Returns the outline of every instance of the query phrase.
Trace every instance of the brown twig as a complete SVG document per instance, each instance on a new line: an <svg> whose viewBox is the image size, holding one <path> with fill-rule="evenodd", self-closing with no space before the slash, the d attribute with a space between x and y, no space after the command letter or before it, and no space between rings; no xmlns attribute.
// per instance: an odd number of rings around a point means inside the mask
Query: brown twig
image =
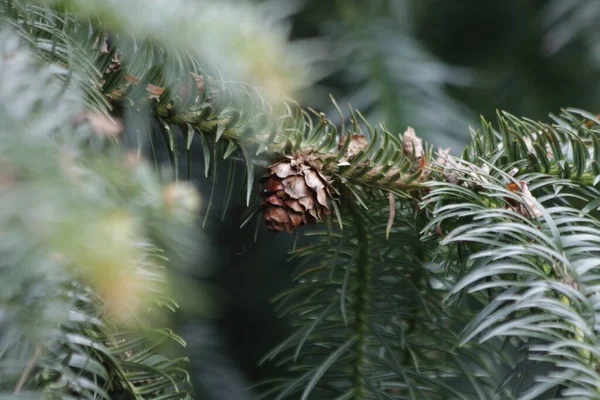
<svg viewBox="0 0 600 400"><path fill-rule="evenodd" d="M21 390L30 374L41 355L42 351L42 345L38 344L35 350L34 355L28 363L22 373L19 380L16 385L13 392L14 394L18 394Z"/></svg>

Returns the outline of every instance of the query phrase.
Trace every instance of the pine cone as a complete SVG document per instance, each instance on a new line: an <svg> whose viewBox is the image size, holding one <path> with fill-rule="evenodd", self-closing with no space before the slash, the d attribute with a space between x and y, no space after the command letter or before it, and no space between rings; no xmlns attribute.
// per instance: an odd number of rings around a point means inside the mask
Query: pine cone
<svg viewBox="0 0 600 400"><path fill-rule="evenodd" d="M322 220L323 215L330 214L328 202L332 197L332 189L330 180L322 173L322 162L312 153L299 153L269 166L269 173L263 193L263 200L261 204L264 208L264 216L268 230L279 232L284 230L290 233L295 229L312 221Z"/></svg>

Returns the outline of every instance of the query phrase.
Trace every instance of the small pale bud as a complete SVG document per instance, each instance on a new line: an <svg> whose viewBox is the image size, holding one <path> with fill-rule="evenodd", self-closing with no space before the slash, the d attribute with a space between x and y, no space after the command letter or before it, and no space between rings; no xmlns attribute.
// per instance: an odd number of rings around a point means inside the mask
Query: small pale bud
<svg viewBox="0 0 600 400"><path fill-rule="evenodd" d="M350 138L350 142L346 151L342 158L342 162L350 160L356 156L359 152L365 149L368 145L368 139L363 135L353 134ZM339 148L343 147L348 139L348 136L341 136L339 143Z"/></svg>
<svg viewBox="0 0 600 400"><path fill-rule="evenodd" d="M185 182L179 182L175 183L172 183L166 186L163 190L163 199L168 210L178 209L190 213L195 213L199 211L201 204L201 200L197 190L193 185Z"/></svg>
<svg viewBox="0 0 600 400"><path fill-rule="evenodd" d="M88 121L93 132L101 136L112 137L118 136L123 130L123 125L119 119L115 119L109 116L99 112L87 110L82 113L76 118L76 122L83 121Z"/></svg>
<svg viewBox="0 0 600 400"><path fill-rule="evenodd" d="M119 211L108 215L102 222L100 232L108 237L110 237L112 241L120 243L125 243L129 241L133 241L136 236L136 228L135 221L132 215L125 211Z"/></svg>
<svg viewBox="0 0 600 400"><path fill-rule="evenodd" d="M416 134L412 127L408 127L406 131L404 132L402 140L403 150L406 156L410 156L414 155L417 159L423 156L423 152L422 141Z"/></svg>
<svg viewBox="0 0 600 400"><path fill-rule="evenodd" d="M552 159L553 157L553 151L552 146L548 143L547 142L545 146L546 154L546 155L548 159ZM533 134L534 139L538 139L537 138L542 136L543 134L543 132L541 131L536 132L538 133L533 133Z"/></svg>
<svg viewBox="0 0 600 400"><path fill-rule="evenodd" d="M450 156L450 148L443 149L439 147L438 152L438 156L435 162L443 167L443 174L445 178L448 183L457 184L459 180L459 176L457 170L459 166L452 156Z"/></svg>
<svg viewBox="0 0 600 400"><path fill-rule="evenodd" d="M535 152L531 138L525 136L523 139L525 143L527 151L530 154L535 154Z"/></svg>
<svg viewBox="0 0 600 400"><path fill-rule="evenodd" d="M553 150L550 144L546 143L545 150L546 148L546 154L549 160L553 158Z"/></svg>
<svg viewBox="0 0 600 400"><path fill-rule="evenodd" d="M459 167L457 163L452 156L448 156L445 165L443 173L445 178L448 183L457 184L459 181L459 177L457 169Z"/></svg>
<svg viewBox="0 0 600 400"><path fill-rule="evenodd" d="M469 187L475 187L484 185L489 183L487 176L489 175L490 169L489 165L485 164L480 168L472 165L468 165L468 168L473 172L469 172L470 180L469 182L465 182L462 186Z"/></svg>
<svg viewBox="0 0 600 400"><path fill-rule="evenodd" d="M204 86L204 78L202 75L194 74L196 73L191 73L192 76L196 82L198 91L199 91L203 90Z"/></svg>
<svg viewBox="0 0 600 400"><path fill-rule="evenodd" d="M443 148L438 148L438 152L437 150L438 155L436 159L436 164L438 164L442 166L445 166L450 152L450 148L442 149Z"/></svg>
<svg viewBox="0 0 600 400"><path fill-rule="evenodd" d="M506 199L509 204L519 213L524 216L537 218L543 215L542 214L534 201L533 195L531 194L525 181L519 181L518 184L514 182L509 183L506 187L510 191L515 193L519 193L522 197L524 201L525 205L517 202L512 199Z"/></svg>
<svg viewBox="0 0 600 400"><path fill-rule="evenodd" d="M533 200L535 199L528 189L526 182L521 181L521 191L524 200L527 205L527 209L525 213L522 210L521 213L525 216L531 216L535 218L541 217L542 214Z"/></svg>

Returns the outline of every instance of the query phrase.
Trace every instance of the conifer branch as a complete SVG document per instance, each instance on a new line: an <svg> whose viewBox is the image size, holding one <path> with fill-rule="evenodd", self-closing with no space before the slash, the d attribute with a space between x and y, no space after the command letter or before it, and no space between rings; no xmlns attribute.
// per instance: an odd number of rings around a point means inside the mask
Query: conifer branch
<svg viewBox="0 0 600 400"><path fill-rule="evenodd" d="M181 339L169 330L149 329L150 314L156 314L158 309L176 309L176 304L165 295L165 275L154 244L162 238L153 225L160 225L161 233L174 239L172 224L177 220L191 221L199 203L195 190L184 184L161 186L145 162L127 156L113 143L114 136L120 134L120 125L106 116L87 109L80 92L73 86L65 87L57 68L40 63L12 31L2 30L0 34L0 72L13 84L3 85L0 94L0 192L0 233L6 241L0 246L2 293L0 304L0 389L19 393L23 389L38 390L53 398L109 398L122 391L133 397L166 395L170 398L185 398L190 391L185 358L169 359L159 354L170 341L183 344ZM180 233L193 237L192 231L182 225Z"/></svg>
<svg viewBox="0 0 600 400"><path fill-rule="evenodd" d="M357 339L354 345L353 376L353 394L355 399L362 399L364 395L363 391L364 385L362 374L362 369L365 362L366 339L366 335L368 328L368 310L370 302L369 296L370 286L370 270L369 239L366 224L360 213L354 204L350 206L352 210L352 217L356 226L357 239L358 245L357 252L358 252L356 264L355 279L358 284L355 301L355 330L357 334Z"/></svg>
<svg viewBox="0 0 600 400"><path fill-rule="evenodd" d="M132 273L112 286L101 279L109 275L90 249L88 236L80 235L78 218L64 218L59 232L70 232L70 236L50 235L35 239L19 257L34 266L32 275L19 275L18 289L5 296L21 313L25 297L31 295L40 314L45 315L49 297L69 316L40 329L45 346L64 350L49 360L36 359L35 343L12 375L9 388L18 392L30 380L42 387L60 381L59 396L106 397L120 388L134 397L186 398L189 379L184 369L186 358L170 360L150 356L169 340L182 341L169 330L135 331L115 329L103 304L114 311L136 306L115 301L114 292L133 294L138 271L161 278L150 258L152 251L126 215L129 211L153 221L144 228L153 235L169 226L170 217L184 221L198 205L188 190L176 185L162 191L145 166L126 166L119 154L108 163L59 158L41 137L79 153L97 146L106 150L118 124L92 118L89 109L117 114L149 111L153 130L164 135L175 172L179 162L177 134L183 133L189 165L192 141L199 136L205 155L206 173L224 158L236 156L246 164L247 200L254 194L254 165L260 157L275 159L261 200L269 229L291 231L314 220L336 217L341 228L316 235L316 241L293 254L308 260L296 277L297 285L280 298L280 310L298 322L298 330L266 357L280 358L299 374L275 383L263 396L327 399L370 398L534 398L546 392L565 397L599 398L598 345L599 245L600 121L592 114L569 108L545 124L499 112L496 129L485 120L460 158L438 150L438 158L410 127L403 134L389 131L384 124L373 127L353 109L341 130L320 113L304 109L291 101L276 101L257 88L219 78L180 48L172 52L166 35L133 47L129 37L119 36L113 46L104 46L104 26L88 25L70 14L44 5L1 1L1 7L38 58L66 68L59 78L50 70L22 80L38 85L29 92L39 105L12 121L5 142L18 149L29 136L27 156L35 153L32 164L6 156L29 173L0 172L1 184L13 189L22 178L41 171L63 187L69 201L41 192L37 194L66 214L79 209L90 224L89 238L107 230L105 248L128 243L122 254L134 253L141 271L124 268L123 257L111 258L112 271ZM104 193L128 212L97 215L77 206L102 205L81 186L91 176L115 185ZM92 2L68 1L77 11L96 11L118 29L124 25L117 2ZM0 336L4 349L13 350L11 344L33 343L25 326L20 326L16 336ZM28 284L43 279L50 296L39 301ZM527 381L527 367L533 365L548 365L550 370ZM72 90L71 81L85 82L87 104ZM155 209L137 196L151 194L162 205ZM6 233L25 236L28 227L20 225ZM152 40L145 26L135 25L134 32ZM33 72L29 68L11 68L11 76ZM46 274L46 262L57 268L60 274ZM131 47L129 63L117 57ZM122 233L126 240L114 241L113 232ZM175 307L170 301L161 299L157 305ZM31 360L39 361L39 370L31 371ZM16 57L21 51L3 54L3 58ZM18 115L1 109L0 117ZM99 126L101 140L90 133ZM50 165L37 165L38 160L51 160ZM160 32L169 33L159 21Z"/></svg>

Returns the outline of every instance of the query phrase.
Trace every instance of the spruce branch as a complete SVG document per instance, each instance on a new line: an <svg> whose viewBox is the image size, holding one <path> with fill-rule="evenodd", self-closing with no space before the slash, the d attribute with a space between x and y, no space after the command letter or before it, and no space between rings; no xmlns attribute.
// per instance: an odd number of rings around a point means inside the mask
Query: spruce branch
<svg viewBox="0 0 600 400"><path fill-rule="evenodd" d="M349 203L342 201L343 230L319 235L320 240L315 244L301 248L293 255L305 258L306 262L297 275L298 284L278 300L278 308L285 314L292 314L300 329L266 356L265 360L277 357L293 370L299 368L299 374L292 378L274 383L264 391L263 398L287 398L311 383L311 398L386 398L398 396L428 399L466 398L468 390L455 385L463 373L459 367L472 358L481 362L479 375L471 384L484 393L493 393L500 381L488 381L501 356L500 350L468 348L451 351L457 344L458 330L468 314L465 310L454 315L440 311L443 293L431 287L431 279L445 279L443 269L432 273L423 267L436 252L433 243L421 244L410 200L404 199L396 202L396 222L390 231L389 241L384 240L390 212L384 207L375 206L366 213L351 195L343 197ZM344 340L354 340L352 349L314 382L315 375L323 366L327 356L333 353Z"/></svg>
<svg viewBox="0 0 600 400"><path fill-rule="evenodd" d="M363 393L364 383L362 377L363 373L362 369L366 361L365 356L368 325L368 315L370 283L369 239L366 229L365 221L361 216L355 205L351 205L354 222L357 228L357 236L359 251L357 258L357 266L354 279L358 284L355 303L355 319L357 338L354 348L353 373L353 394L355 398L362 399L364 395Z"/></svg>
<svg viewBox="0 0 600 400"><path fill-rule="evenodd" d="M176 49L176 53L187 54L203 61L205 68L215 67L224 75L265 87L277 97L280 93L290 95L312 83L309 71L323 55L320 46L308 46L288 41L288 34L285 22L273 18L251 2L210 1L192 2L184 0L167 1L158 0L150 7L142 0L109 0L101 2L86 0L40 0L42 5L65 9L82 20L89 18L97 19L103 26L113 32L153 41L163 49ZM122 52L122 58L129 58L130 54Z"/></svg>
<svg viewBox="0 0 600 400"><path fill-rule="evenodd" d="M434 255L420 249L420 262L440 260L446 269L446 277L437 276L438 289L427 288L441 297L433 301L426 315L442 306L441 296L460 293L467 288L478 296L483 308L467 306L453 295L436 323L442 329L457 328L456 336L443 334L438 340L450 340L448 347L456 350L445 359L445 369L454 366L457 370L437 374L431 365L426 373L407 373L405 369L429 365L427 356L423 359L410 352L410 358L386 366L404 386L389 386L369 380L369 372L361 371L362 384L345 393L370 395L385 387L383 393L405 393L414 398L435 398L432 378L448 399L450 392L458 398L466 395L458 387L447 384L440 376L464 376L470 368L480 368L479 380L470 380L471 396L486 397L503 393L520 398L531 398L556 387L562 394L581 393L597 398L587 385L585 375L595 376L593 370L597 364L588 343L595 343L595 334L582 318L573 314L563 304L579 311L591 307L572 303L575 293L584 289L565 263L565 255L550 249L561 236L577 229L574 224L589 224L574 214L560 216L561 224L553 223L541 202L555 201L559 213L566 212L576 198L588 213L597 207L594 163L596 124L587 123L589 116L577 110L565 110L553 125L521 120L507 114L499 114L499 132L485 121L483 134L474 131L473 141L460 159L440 150L439 160L425 164L426 172L418 171L420 161L414 160L412 174L422 180L421 192L400 192L395 218L412 225L420 218L426 220L425 226L415 230L418 240L429 241L436 237L443 238ZM389 228L389 213L376 225L374 219L384 207L378 207L392 192L389 187L372 188L360 179L343 179L337 170L333 181L348 196L369 206L369 219L361 223L370 227L373 245L384 240ZM557 368L560 379L532 381L517 360L522 357L516 349L526 337L557 344L530 344L525 360L533 365L546 362ZM378 138L372 135L370 140L348 133L348 141L340 140L340 153L345 154L342 163L373 161L366 155ZM340 311L345 321L357 321L365 309L379 310L377 300L360 299L355 288L356 304L352 315L342 306ZM370 312L366 318L369 329L365 332L356 327L356 333L379 338L390 353L398 337L381 333L373 323L374 314ZM527 268L518 264L527 253L532 259L549 257L541 271L535 264ZM311 278L315 289L295 293L327 293L316 288L330 280L324 275ZM515 344L510 357L502 356L502 341L508 334ZM341 304L345 304L350 279L356 279L357 275L349 274L342 279ZM345 217L354 214L342 206L343 230L358 234ZM330 247L311 247L308 253L321 254L340 246L333 242ZM565 368L577 361L584 375L578 376ZM427 379L427 391L423 392L422 386L410 384L412 379ZM546 314L524 313L523 307L541 308ZM402 307L402 300L386 298L390 307ZM397 221L391 230L389 241L395 245L402 242L393 234ZM314 324L321 324L325 316L311 321L311 332L317 332ZM570 347L568 362L560 361L566 346ZM473 338L483 334L481 347L474 346ZM551 327L557 317L567 319L567 323ZM516 237L523 241L518 246L506 245ZM336 165L325 163L323 171L333 171ZM593 251L581 236L582 249ZM544 286L546 280L559 281L559 285ZM414 320L417 326L424 324L422 315ZM376 268L372 282L381 282ZM545 287L559 296L542 294ZM311 274L318 273L322 268L309 267ZM281 352L290 344L286 343L271 355ZM516 261L497 261L514 255ZM334 380L323 376L325 386ZM418 204L417 213L406 214ZM370 247L358 241L362 250ZM566 337L555 330L570 332ZM412 141L412 156L417 147ZM558 259L563 268L555 268ZM369 354L368 345L361 354ZM524 290L522 297L514 290ZM551 237L543 238L547 229ZM531 148L540 149L533 155ZM426 289L430 281L418 290ZM415 280L406 276L407 283ZM404 264L399 271L407 271ZM330 306L323 309L330 314Z"/></svg>
<svg viewBox="0 0 600 400"><path fill-rule="evenodd" d="M211 78L207 77L196 102L187 111L179 109L166 98L132 98L133 104L142 101L152 107L163 120L186 131L191 126L196 134L208 136L202 140L217 144L223 138L228 149L250 148L250 154L258 153L289 155L301 149L314 152L325 164L325 172L340 182L338 189L349 184L355 194L363 190L381 190L404 196L422 192L425 181L450 179L463 182L470 180L465 175L473 176L473 171L467 172L465 168L488 168L482 161L497 157L506 157L515 164L518 174L530 170L542 171L559 176L570 176L573 172L577 180L583 183L593 183L598 161L586 162L595 145L592 139L580 139L590 134L576 135L564 126L578 120L577 130L589 132L590 128L583 123L587 120L577 109L564 112L565 120L553 125L518 119L506 113L499 115L499 132L494 131L490 124L483 120L484 133L473 132L473 144L465 150L461 167L453 157L445 157L441 164L434 162L431 147L423 149L419 139L409 130L403 135L392 134L382 125L372 129L359 112L351 110L350 127L341 133L322 113L306 111L293 102L286 102L278 109L261 98L240 87L241 91L235 92L209 89ZM367 138L347 154L346 138ZM253 108L253 115L238 104L261 104L260 109ZM566 158L564 151L570 152L569 147L575 152L570 160ZM131 79L126 85L134 85L139 79ZM159 93L168 93L164 88L157 87ZM433 172L443 170L445 178ZM240 96L248 100L239 103ZM368 132L363 134L363 126Z"/></svg>

